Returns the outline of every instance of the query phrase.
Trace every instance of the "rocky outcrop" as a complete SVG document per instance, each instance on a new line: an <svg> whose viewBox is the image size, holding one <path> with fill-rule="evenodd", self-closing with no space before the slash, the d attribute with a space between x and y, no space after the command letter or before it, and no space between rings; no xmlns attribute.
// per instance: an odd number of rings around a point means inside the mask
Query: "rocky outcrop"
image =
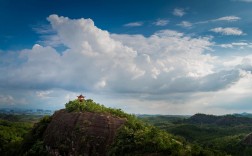
<svg viewBox="0 0 252 156"><path fill-rule="evenodd" d="M106 155L107 151L109 147L113 142L115 138L117 130L124 124L126 120L118 117L114 117L108 114L103 114L87 112L68 112L65 110L61 110L56 112L52 117L52 120L45 131L43 136L44 142L48 151L49 151L51 155L97 155Z"/></svg>

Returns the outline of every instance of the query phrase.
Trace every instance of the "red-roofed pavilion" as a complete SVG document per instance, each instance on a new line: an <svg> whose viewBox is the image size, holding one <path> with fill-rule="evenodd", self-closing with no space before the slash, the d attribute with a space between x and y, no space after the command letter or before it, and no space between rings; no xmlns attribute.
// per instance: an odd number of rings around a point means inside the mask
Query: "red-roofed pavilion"
<svg viewBox="0 0 252 156"><path fill-rule="evenodd" d="M82 102L83 102L85 97L81 94L82 95L77 96L79 101Z"/></svg>

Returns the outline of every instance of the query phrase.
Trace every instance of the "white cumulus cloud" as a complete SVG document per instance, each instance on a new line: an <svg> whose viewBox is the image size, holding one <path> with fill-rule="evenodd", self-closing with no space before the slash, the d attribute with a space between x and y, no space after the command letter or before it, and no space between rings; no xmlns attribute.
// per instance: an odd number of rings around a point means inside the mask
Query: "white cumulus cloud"
<svg viewBox="0 0 252 156"><path fill-rule="evenodd" d="M44 98L47 97L59 96L55 90L59 90L64 94L68 94L72 96L73 92L79 92L87 94L96 94L106 95L122 100L134 101L141 104L134 106L127 105L129 110L137 107L134 112L149 112L145 108L159 109L164 106L168 110L171 108L178 109L178 104L185 105L186 101L195 101L194 95L199 93L223 91L231 87L241 79L241 72L238 66L225 69L221 62L217 57L208 54L208 52L214 44L209 37L193 37L180 32L169 30L158 31L147 37L139 34L134 35L122 34L112 34L95 26L94 21L90 19L72 19L56 15L51 15L47 18L60 43L67 48L60 53L55 47L36 44L30 49L24 49L15 53L15 61L7 61L0 68L0 73L6 73L0 75L0 81L5 83L0 83L0 92L8 92L8 96L0 96L0 101L15 101L14 95L27 93L27 96L35 91L33 98L37 98L47 101L55 98ZM154 105L149 102L147 106L140 102L145 100L152 101L157 101L160 105ZM15 94L4 88L15 88ZM12 60L12 55L7 55L8 59ZM63 100L65 100L65 95L62 94ZM34 102L34 99L30 99L30 102ZM5 59L0 56L0 60Z"/></svg>
<svg viewBox="0 0 252 156"><path fill-rule="evenodd" d="M239 35L237 36L242 35L244 34L243 31L238 28L232 27L222 28L224 27L216 27L218 28L214 28L209 31L211 31L217 33L219 33L223 35Z"/></svg>
<svg viewBox="0 0 252 156"><path fill-rule="evenodd" d="M26 88L27 86L47 89L54 88L62 88L72 90L84 89L91 90L105 90L113 92L162 92L160 91L172 92L173 87L179 82L175 79L184 77L189 81L213 73L213 67L212 63L215 58L209 55L203 54L205 50L209 49L212 44L209 38L192 38L178 32L170 30L165 30L157 32L149 37L145 37L141 35L122 35L112 34L96 27L91 19L83 19L73 20L66 17L60 17L56 15L50 15L48 19L60 40L67 49L61 54L55 49L49 46L34 45L32 49L25 49L20 52L21 58L25 60L18 69L13 69L12 73L1 76L1 79L9 79L11 85L16 85L21 88ZM194 88L188 88L183 91L194 90ZM19 75L18 80L11 76Z"/></svg>

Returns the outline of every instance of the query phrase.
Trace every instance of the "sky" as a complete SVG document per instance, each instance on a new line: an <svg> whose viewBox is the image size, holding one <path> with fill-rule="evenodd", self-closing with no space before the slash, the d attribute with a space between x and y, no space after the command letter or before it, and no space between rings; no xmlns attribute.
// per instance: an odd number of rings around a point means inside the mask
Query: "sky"
<svg viewBox="0 0 252 156"><path fill-rule="evenodd" d="M252 31L251 27L252 23L252 0L154 0L70 0L28 0L24 1L12 0L0 0L0 108L45 109L57 110L62 108L70 100L76 99L77 95L82 94L89 98L108 107L119 108L129 113L142 114L170 114L189 115L197 113L218 114L225 114L247 112L252 113Z"/></svg>

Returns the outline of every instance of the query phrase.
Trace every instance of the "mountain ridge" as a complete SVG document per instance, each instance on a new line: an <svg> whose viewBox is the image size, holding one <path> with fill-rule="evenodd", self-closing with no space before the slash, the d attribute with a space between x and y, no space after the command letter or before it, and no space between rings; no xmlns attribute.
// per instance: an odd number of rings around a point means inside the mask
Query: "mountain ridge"
<svg viewBox="0 0 252 156"><path fill-rule="evenodd" d="M212 124L220 126L230 126L235 125L248 124L252 123L252 118L242 116L228 115L219 116L211 115L204 114L198 113L183 121L184 122L192 124Z"/></svg>

